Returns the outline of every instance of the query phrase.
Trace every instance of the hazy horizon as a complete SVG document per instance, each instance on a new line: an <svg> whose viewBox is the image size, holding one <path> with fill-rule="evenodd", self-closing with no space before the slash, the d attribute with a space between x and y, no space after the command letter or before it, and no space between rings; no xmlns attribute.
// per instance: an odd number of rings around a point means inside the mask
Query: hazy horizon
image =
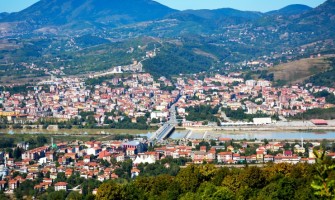
<svg viewBox="0 0 335 200"><path fill-rule="evenodd" d="M312 7L316 7L326 1L324 0L312 0L314 1L308 0L309 1L303 0L289 0L273 1L270 3L266 0L206 0L208 1L200 0L155 0L158 2L169 7L180 10L193 9L207 9L228 8L232 8L240 10L251 11L256 11L265 12L273 10L277 10L289 5L296 4L301 4L306 5ZM39 1L37 0L0 0L0 12L17 12L22 10Z"/></svg>

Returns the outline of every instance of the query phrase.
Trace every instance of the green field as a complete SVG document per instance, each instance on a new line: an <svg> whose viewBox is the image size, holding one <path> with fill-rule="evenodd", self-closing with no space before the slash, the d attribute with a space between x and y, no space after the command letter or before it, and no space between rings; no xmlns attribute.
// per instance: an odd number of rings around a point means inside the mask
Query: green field
<svg viewBox="0 0 335 200"><path fill-rule="evenodd" d="M39 136L45 136L50 143L52 137L55 143L60 142L73 141L78 140L83 141L87 141L93 138L96 140L103 141L112 140L115 135L123 135L127 134L131 135L144 134L148 133L148 131L138 130L128 130L124 129L124 130L119 129L115 130L107 129L109 130L99 129L80 129L62 130L58 131L38 130L16 130L4 129L0 131L0 138L13 138L16 142L27 141L32 138L35 139Z"/></svg>

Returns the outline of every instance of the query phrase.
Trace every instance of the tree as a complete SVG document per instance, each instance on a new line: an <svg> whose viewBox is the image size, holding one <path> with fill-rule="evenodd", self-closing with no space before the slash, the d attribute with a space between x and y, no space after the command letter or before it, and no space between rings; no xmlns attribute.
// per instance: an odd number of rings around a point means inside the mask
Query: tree
<svg viewBox="0 0 335 200"><path fill-rule="evenodd" d="M99 187L97 192L96 199L103 200L118 200L123 198L124 194L122 186L112 181L107 181L109 182L104 183Z"/></svg>
<svg viewBox="0 0 335 200"><path fill-rule="evenodd" d="M55 182L66 182L67 179L65 173L63 172L61 172L57 174L57 179L56 177Z"/></svg>
<svg viewBox="0 0 335 200"><path fill-rule="evenodd" d="M176 181L179 183L180 187L183 192L195 192L196 190L199 186L201 184L202 176L200 172L198 167L194 165L191 165L181 170L176 177Z"/></svg>
<svg viewBox="0 0 335 200"><path fill-rule="evenodd" d="M136 118L136 121L137 123L146 124L147 120L147 118L143 116Z"/></svg>
<svg viewBox="0 0 335 200"><path fill-rule="evenodd" d="M159 123L160 122L157 118L153 118L151 121L151 123Z"/></svg>
<svg viewBox="0 0 335 200"><path fill-rule="evenodd" d="M315 149L314 154L316 158L316 172L317 172L313 181L311 185L314 190L315 190L315 194L323 199L334 199L335 197L335 175L334 171L335 167L335 164L328 164L326 161L325 151L322 151L322 153L318 153Z"/></svg>
<svg viewBox="0 0 335 200"><path fill-rule="evenodd" d="M252 188L256 188L260 189L264 187L266 184L266 178L262 170L258 167L249 167L245 169L243 175L244 182L248 187Z"/></svg>
<svg viewBox="0 0 335 200"><path fill-rule="evenodd" d="M47 143L47 140L45 136L38 136L36 140L37 142L37 144L40 148L40 146L44 146L45 143Z"/></svg>
<svg viewBox="0 0 335 200"><path fill-rule="evenodd" d="M213 194L213 198L211 199L220 200L231 200L235 199L235 194L230 190L226 187L219 187L215 193Z"/></svg>
<svg viewBox="0 0 335 200"><path fill-rule="evenodd" d="M82 200L83 198L83 197L80 193L73 191L69 193L66 199L67 200Z"/></svg>
<svg viewBox="0 0 335 200"><path fill-rule="evenodd" d="M66 191L62 190L60 191L58 191L52 192L48 195L47 200L57 200L66 199Z"/></svg>
<svg viewBox="0 0 335 200"><path fill-rule="evenodd" d="M17 148L14 149L13 154L14 159L19 160L17 159L21 159L22 151L22 149L17 147Z"/></svg>

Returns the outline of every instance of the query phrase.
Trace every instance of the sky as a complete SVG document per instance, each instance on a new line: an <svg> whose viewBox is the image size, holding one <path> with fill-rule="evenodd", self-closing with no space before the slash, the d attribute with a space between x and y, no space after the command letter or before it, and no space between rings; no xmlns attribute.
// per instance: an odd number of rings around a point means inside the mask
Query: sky
<svg viewBox="0 0 335 200"><path fill-rule="evenodd" d="M276 10L291 4L303 4L307 5L311 7L315 7L323 3L326 0L156 0L156 1L175 9L181 10L190 9L205 9L228 8L226 7L242 10L255 11L259 11L264 12L272 10ZM21 10L37 2L39 0L0 0L0 12L16 12Z"/></svg>

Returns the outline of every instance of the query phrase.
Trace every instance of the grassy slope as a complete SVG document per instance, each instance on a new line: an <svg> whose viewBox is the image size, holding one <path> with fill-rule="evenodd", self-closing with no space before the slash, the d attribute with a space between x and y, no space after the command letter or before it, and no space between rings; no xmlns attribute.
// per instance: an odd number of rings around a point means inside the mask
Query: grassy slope
<svg viewBox="0 0 335 200"><path fill-rule="evenodd" d="M307 79L311 76L324 71L328 70L330 67L330 63L325 58L327 57L321 57L319 58L309 58L291 62L279 65L269 69L268 72L274 74L274 80L276 81L283 80L287 82L289 84L300 83Z"/></svg>

